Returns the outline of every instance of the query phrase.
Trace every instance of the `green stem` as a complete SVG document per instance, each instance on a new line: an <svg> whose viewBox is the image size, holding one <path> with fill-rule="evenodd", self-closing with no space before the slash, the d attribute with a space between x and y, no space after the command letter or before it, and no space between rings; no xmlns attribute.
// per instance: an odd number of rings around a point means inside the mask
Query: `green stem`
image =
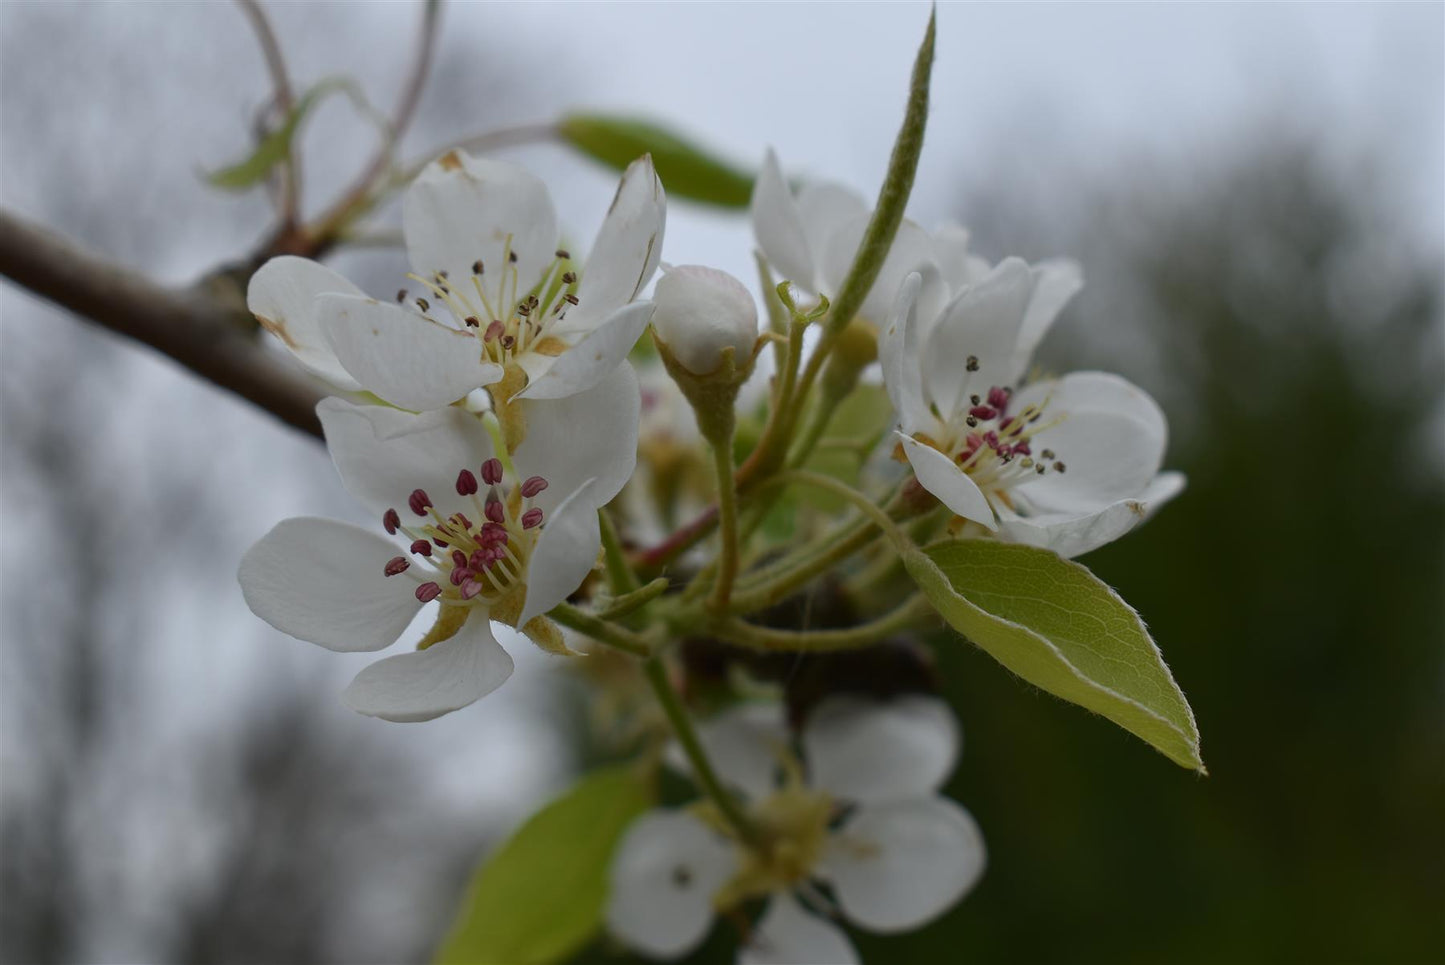
<svg viewBox="0 0 1445 965"><path fill-rule="evenodd" d="M639 657L651 656L652 649L641 635L623 627L617 626L565 602L559 604L548 612L548 616L561 625L584 634L594 640Z"/></svg>
<svg viewBox="0 0 1445 965"><path fill-rule="evenodd" d="M733 596L731 608L735 613L751 613L771 606L790 596L795 590L859 551L879 537L875 521L865 517L835 534L819 547L805 549L759 571L750 574L745 584L739 586Z"/></svg>
<svg viewBox="0 0 1445 965"><path fill-rule="evenodd" d="M719 613L725 612L728 606L738 567L739 549L737 503L732 455L732 435L729 431L724 437L711 440L718 488L719 529L721 545L717 563L717 573L710 602L710 609Z"/></svg>
<svg viewBox="0 0 1445 965"><path fill-rule="evenodd" d="M601 620L614 620L631 613L665 593L671 584L667 578L660 577L641 587L628 593L617 596L601 610L597 614Z"/></svg>
<svg viewBox="0 0 1445 965"><path fill-rule="evenodd" d="M796 631L757 626L736 619L719 628L719 635L731 642L763 651L824 652L862 648L876 644L898 633L913 627L922 619L934 613L933 607L924 596L916 594L888 613L874 620L845 629Z"/></svg>
<svg viewBox="0 0 1445 965"><path fill-rule="evenodd" d="M900 551L912 547L912 542L888 513L865 494L837 479L811 470L791 469L769 479L765 485L770 487L796 483L828 490L850 502L875 523Z"/></svg>
<svg viewBox="0 0 1445 965"><path fill-rule="evenodd" d="M604 509L599 509L598 514L609 586L614 596L621 597L640 588L640 581L633 570L621 545L617 531L609 513Z"/></svg>
<svg viewBox="0 0 1445 965"><path fill-rule="evenodd" d="M669 721L690 764L697 782L744 841L757 841L757 830L740 807L735 797L724 788L706 755L688 714L668 677L666 667L659 657L654 656L644 664L645 675L657 699Z"/></svg>

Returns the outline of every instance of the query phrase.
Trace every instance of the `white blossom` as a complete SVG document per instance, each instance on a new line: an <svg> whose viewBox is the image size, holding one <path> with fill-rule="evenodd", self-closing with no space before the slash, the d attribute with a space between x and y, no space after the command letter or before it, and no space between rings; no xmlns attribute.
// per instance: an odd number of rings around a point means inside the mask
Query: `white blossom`
<svg viewBox="0 0 1445 965"><path fill-rule="evenodd" d="M1009 540L1049 548L1067 557L1078 556L1121 536L1184 487L1181 474L1159 472L1168 439L1165 417L1150 395L1120 377L1102 372L1076 372L1060 378L1023 381L1034 349L1078 284L1075 273L1055 265L1032 267L1011 257L974 281L965 284L935 311L925 311L919 297L925 284L920 273L907 277L879 345L885 385L899 418L898 442L919 483L962 519L973 521Z"/></svg>
<svg viewBox="0 0 1445 965"><path fill-rule="evenodd" d="M627 170L579 277L569 252L560 248L557 217L546 184L519 166L453 151L427 166L404 193L402 227L413 272L394 303L373 299L329 268L305 259L287 255L269 260L252 278L247 296L250 309L311 371L343 391L363 390L414 412L444 407L480 387L502 385L504 398L558 399L591 388L622 361L648 324L653 303L635 300L658 266L664 234L665 195L648 156L637 159Z"/></svg>
<svg viewBox="0 0 1445 965"><path fill-rule="evenodd" d="M986 849L972 817L938 792L959 754L959 734L951 711L940 700L912 695L882 703L855 697L830 697L812 713L801 735L802 761L793 754L778 705L743 705L700 727L699 737L721 778L740 796L761 840L745 847L712 805L649 811L627 831L614 858L607 918L610 930L627 945L657 959L683 956L703 942L717 910L728 910L751 898L768 897L767 907L738 956L739 963L851 963L859 960L844 932L828 918L838 915L867 930L896 933L917 928L950 908L975 884L984 869Z"/></svg>
<svg viewBox="0 0 1445 965"><path fill-rule="evenodd" d="M417 650L381 660L361 671L343 697L357 711L395 721L425 721L469 704L500 686L512 672L512 660L491 634L492 619L515 626L544 646L547 626L534 621L572 593L594 567L601 544L597 510L619 492L634 467L640 402L636 375L623 363L588 391L563 399L522 402L529 427L526 440L512 454L498 452L483 420L460 406L416 414L329 398L317 407L342 484L380 521L387 537L348 523L316 518L285 519L248 551L239 568L239 582L251 610L281 631L335 651L378 651L396 642L424 605L437 604L436 624Z"/></svg>

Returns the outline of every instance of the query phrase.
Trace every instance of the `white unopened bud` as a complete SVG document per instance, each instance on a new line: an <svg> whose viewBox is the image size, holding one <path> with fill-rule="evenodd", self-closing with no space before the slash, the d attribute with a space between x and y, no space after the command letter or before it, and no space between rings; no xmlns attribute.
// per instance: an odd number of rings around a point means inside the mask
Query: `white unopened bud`
<svg viewBox="0 0 1445 965"><path fill-rule="evenodd" d="M678 363L697 376L710 374L722 366L724 349L732 348L734 363L741 369L750 361L758 335L758 315L752 296L743 284L728 273L708 267L687 265L670 268L656 284L653 300L656 305L652 320L655 333Z"/></svg>

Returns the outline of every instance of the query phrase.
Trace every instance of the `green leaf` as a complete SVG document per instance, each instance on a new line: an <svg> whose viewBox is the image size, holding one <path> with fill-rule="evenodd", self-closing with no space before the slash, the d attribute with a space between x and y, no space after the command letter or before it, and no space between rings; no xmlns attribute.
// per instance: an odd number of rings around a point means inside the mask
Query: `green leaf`
<svg viewBox="0 0 1445 965"><path fill-rule="evenodd" d="M609 864L616 844L629 823L651 805L651 789L633 767L622 765L593 772L531 817L479 867L452 928L435 960L440 965L535 965L563 960L586 944L599 926L606 898Z"/></svg>
<svg viewBox="0 0 1445 965"><path fill-rule="evenodd" d="M910 195L923 145L927 119L936 27L936 10L930 17L924 38L916 55L904 119L895 141L888 168L874 211L849 270L833 302L827 323L829 336L837 337L853 318L871 290L891 248L902 219Z"/></svg>
<svg viewBox="0 0 1445 965"><path fill-rule="evenodd" d="M1180 765L1203 772L1198 733L1191 710L1135 610L1086 568L1047 550L989 540L953 540L903 555L908 572L949 624L1023 679L1057 696L1105 716L1142 739Z"/></svg>
<svg viewBox="0 0 1445 965"><path fill-rule="evenodd" d="M557 128L562 139L584 154L620 171L643 154L651 153L654 166L667 194L730 208L745 208L750 202L754 178L658 124L641 119L621 116L577 113L564 117Z"/></svg>
<svg viewBox="0 0 1445 965"><path fill-rule="evenodd" d="M294 138L302 121L316 104L328 94L346 89L349 82L340 78L331 78L317 83L296 101L282 125L263 138L249 157L237 163L206 175L206 180L213 186L228 190L245 190L263 181L275 166L285 161L290 155Z"/></svg>

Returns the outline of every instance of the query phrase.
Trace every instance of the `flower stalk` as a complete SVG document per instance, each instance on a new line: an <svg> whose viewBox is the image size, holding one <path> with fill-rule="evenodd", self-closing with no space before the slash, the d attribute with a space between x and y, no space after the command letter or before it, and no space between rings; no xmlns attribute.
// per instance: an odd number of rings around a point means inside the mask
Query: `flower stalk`
<svg viewBox="0 0 1445 965"><path fill-rule="evenodd" d="M659 656L654 656L644 664L644 671L649 684L672 728L701 788L743 841L754 842L760 838L757 829L741 808L737 800L722 784L703 747L686 709L668 677L666 666Z"/></svg>

